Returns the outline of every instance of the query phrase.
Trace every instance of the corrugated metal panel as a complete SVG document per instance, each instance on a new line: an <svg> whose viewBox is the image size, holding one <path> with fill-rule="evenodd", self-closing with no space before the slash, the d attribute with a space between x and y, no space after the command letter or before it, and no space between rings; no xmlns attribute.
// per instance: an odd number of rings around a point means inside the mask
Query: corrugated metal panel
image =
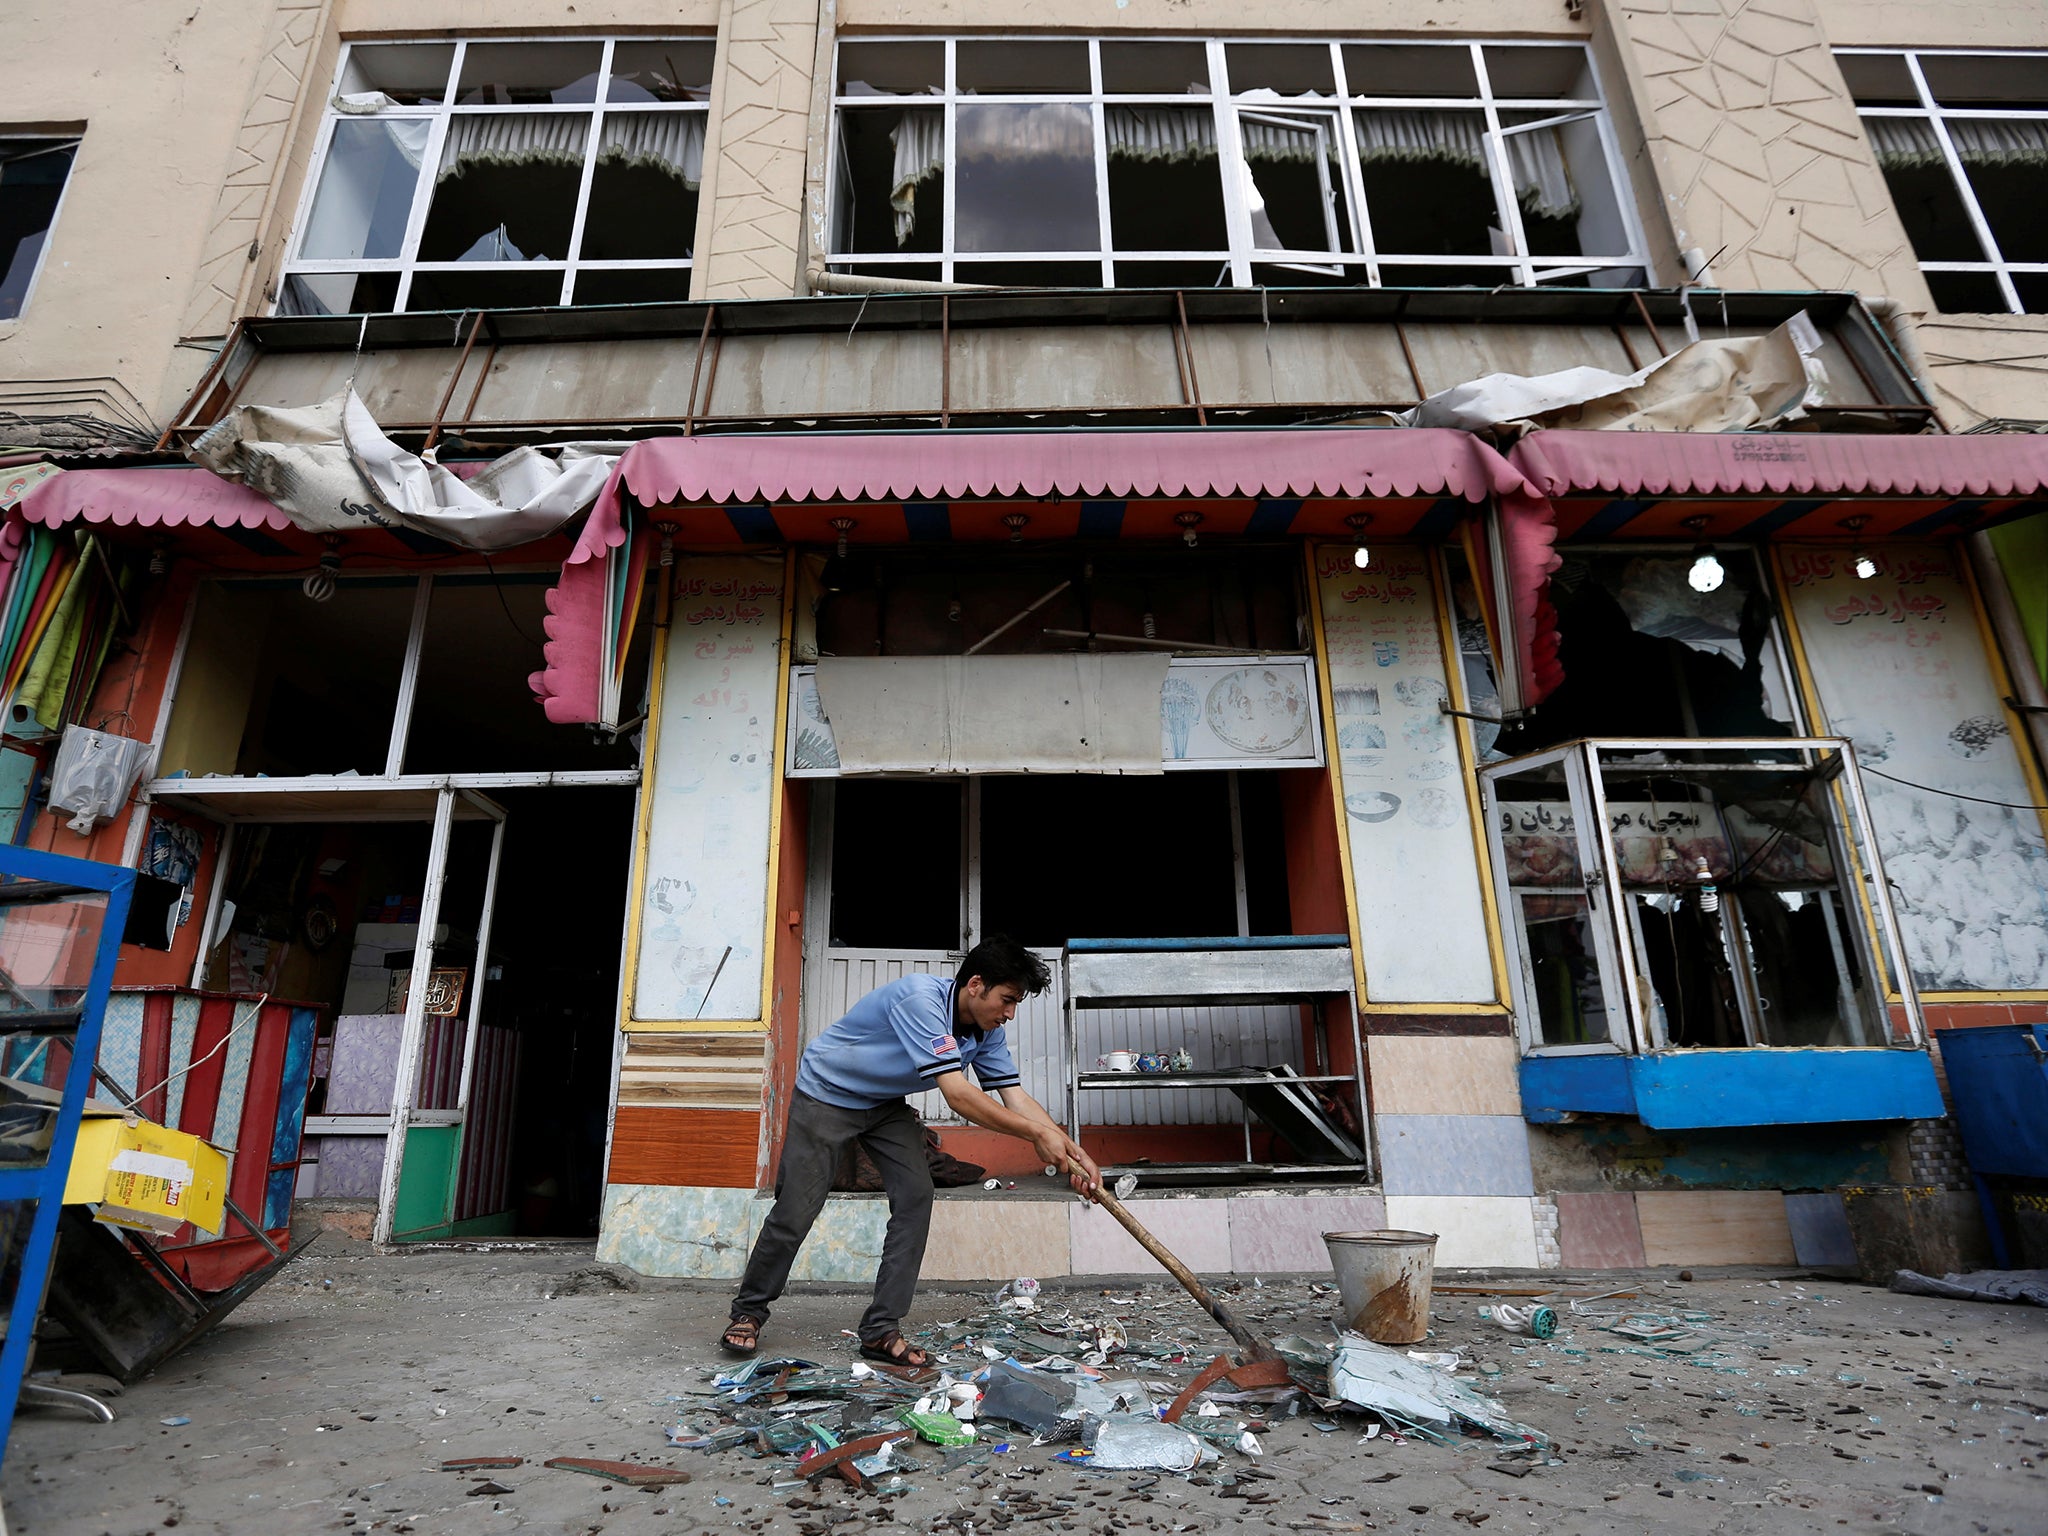
<svg viewBox="0 0 2048 1536"><path fill-rule="evenodd" d="M1185 1046L1203 1068L1254 1064L1303 1066L1300 1011L1293 1005L1082 1010L1076 1015L1080 1057L1086 1067L1114 1048L1169 1055ZM806 988L806 1042L870 992L907 974L951 974L961 956L937 951L828 949L817 988ZM1039 951L1053 967L1053 986L1023 1003L1008 1033L1025 1089L1059 1122L1066 1118L1068 1072L1063 1043L1063 1005L1057 951ZM1222 1090L1159 1089L1089 1093L1083 1107L1087 1124L1168 1125L1233 1123L1242 1115L1236 1099ZM937 1091L913 1097L910 1102L929 1123L959 1124Z"/></svg>

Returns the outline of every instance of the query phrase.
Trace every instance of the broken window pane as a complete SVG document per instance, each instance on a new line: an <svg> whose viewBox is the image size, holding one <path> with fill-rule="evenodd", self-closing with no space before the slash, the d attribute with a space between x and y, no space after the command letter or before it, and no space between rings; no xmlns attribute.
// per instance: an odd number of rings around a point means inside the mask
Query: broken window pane
<svg viewBox="0 0 2048 1536"><path fill-rule="evenodd" d="M1366 205L1377 249L1383 253L1419 255L1506 255L1488 156L1483 112L1452 110L1360 110L1352 113Z"/></svg>
<svg viewBox="0 0 2048 1536"><path fill-rule="evenodd" d="M943 269L939 263L847 263L835 261L831 266L832 271L899 282L938 282L943 280Z"/></svg>
<svg viewBox="0 0 2048 1536"><path fill-rule="evenodd" d="M596 101L603 44L596 42L566 43L472 43L467 47L456 100L461 105L546 105Z"/></svg>
<svg viewBox="0 0 2048 1536"><path fill-rule="evenodd" d="M1513 267L1481 264L1456 265L1407 264L1382 262L1382 287L1428 288L1475 287L1493 288L1513 285L1517 281Z"/></svg>
<svg viewBox="0 0 2048 1536"><path fill-rule="evenodd" d="M1232 44L1226 47L1226 63L1232 93L1269 91L1284 95L1333 95L1336 90L1329 46L1322 44Z"/></svg>
<svg viewBox="0 0 2048 1536"><path fill-rule="evenodd" d="M1107 175L1113 247L1120 251L1227 251L1229 244L1213 115L1208 107L1106 107L1105 128L1108 156Z"/></svg>
<svg viewBox="0 0 2048 1536"><path fill-rule="evenodd" d="M312 602L300 591L297 579L207 584L200 591L183 675L187 682L173 716L164 758L163 772L291 775L312 773L383 772L416 588L411 579L343 580L330 601ZM213 729L194 728L200 715L214 716Z"/></svg>
<svg viewBox="0 0 2048 1536"><path fill-rule="evenodd" d="M1611 177L1607 173L1605 152L1594 116L1585 114L1558 121L1560 114L1545 112L1501 113L1504 129L1520 124L1540 124L1502 135L1529 252L1541 256L1624 256L1630 249L1629 235Z"/></svg>
<svg viewBox="0 0 2048 1536"><path fill-rule="evenodd" d="M2048 312L2048 275L2039 274L2015 273L2012 278L2024 312L2037 314Z"/></svg>
<svg viewBox="0 0 2048 1536"><path fill-rule="evenodd" d="M957 206L955 216L956 249L963 251L1094 250L1099 244L1092 119L1088 107L1072 103L981 105L963 103L956 110Z"/></svg>
<svg viewBox="0 0 2048 1536"><path fill-rule="evenodd" d="M560 304L563 275L559 270L529 272L477 270L469 271L419 271L414 276L406 307L409 312L470 310L474 309L552 307Z"/></svg>
<svg viewBox="0 0 2048 1536"><path fill-rule="evenodd" d="M1120 257L1115 264L1114 285L1119 288L1142 288L1183 289L1233 286L1230 260L1221 257L1206 261L1131 261Z"/></svg>
<svg viewBox="0 0 2048 1536"><path fill-rule="evenodd" d="M942 247L944 191L944 111L936 107L913 109L846 109L839 116L839 153L835 176L836 249L843 251L893 251L937 252Z"/></svg>
<svg viewBox="0 0 2048 1536"><path fill-rule="evenodd" d="M1251 222L1254 246L1259 249L1331 252L1349 251L1348 218L1342 199L1343 179L1336 140L1340 122L1334 114L1239 110L1244 170L1244 197Z"/></svg>
<svg viewBox="0 0 2048 1536"><path fill-rule="evenodd" d="M1487 47L1483 50L1491 91L1496 98L1589 99L1596 97L1587 56L1583 48L1573 46L1539 46Z"/></svg>
<svg viewBox="0 0 2048 1536"><path fill-rule="evenodd" d="M1923 119L1873 120L1869 121L1881 169L1916 256L1923 261L1982 261L1988 259L1932 129Z"/></svg>
<svg viewBox="0 0 2048 1536"><path fill-rule="evenodd" d="M930 782L846 779L834 785L832 876L829 942L838 947L955 950L961 946L963 783L957 779Z"/></svg>
<svg viewBox="0 0 2048 1536"><path fill-rule="evenodd" d="M694 112L621 112L604 116L587 208L580 256L588 260L673 259L692 255L702 174L706 115Z"/></svg>
<svg viewBox="0 0 2048 1536"><path fill-rule="evenodd" d="M839 50L840 93L849 95L937 93L943 89L945 74L945 44L938 42L906 43L877 43L843 42Z"/></svg>
<svg viewBox="0 0 2048 1536"><path fill-rule="evenodd" d="M710 41L666 41L616 42L607 98L612 103L709 101L715 45Z"/></svg>
<svg viewBox="0 0 2048 1536"><path fill-rule="evenodd" d="M1950 119L1947 126L2002 259L2010 262L2048 262L2048 209L2044 209L2042 194L2048 175L2048 122L1982 119Z"/></svg>
<svg viewBox="0 0 2048 1536"><path fill-rule="evenodd" d="M384 118L336 121L299 252L302 259L385 259L400 256L431 124L425 118Z"/></svg>
<svg viewBox="0 0 2048 1536"><path fill-rule="evenodd" d="M992 41L988 42L960 41L956 46L956 89L962 94L1087 94L1092 90L1087 43L1079 41L1041 42Z"/></svg>
<svg viewBox="0 0 2048 1536"><path fill-rule="evenodd" d="M395 308L399 274L395 272L363 273L302 273L288 277L279 294L279 312L286 315L360 314L387 312Z"/></svg>
<svg viewBox="0 0 2048 1536"><path fill-rule="evenodd" d="M0 319L12 319L21 313L40 260L77 147L77 139L0 139Z"/></svg>
<svg viewBox="0 0 2048 1536"><path fill-rule="evenodd" d="M1528 983L1537 1008L1541 1045L1577 1045L1607 1043L1612 1027L1600 979L1590 903L1584 893L1515 892L1524 937Z"/></svg>
<svg viewBox="0 0 2048 1536"><path fill-rule="evenodd" d="M1367 269L1362 265L1354 266L1290 263L1253 263L1252 270L1253 285L1260 287L1324 287L1365 286Z"/></svg>
<svg viewBox="0 0 2048 1536"><path fill-rule="evenodd" d="M1200 43L1104 43L1100 45L1103 91L1112 94L1208 94L1210 89L1207 49Z"/></svg>
<svg viewBox="0 0 2048 1536"><path fill-rule="evenodd" d="M629 742L605 744L599 735L550 723L532 704L528 675L542 665L549 577L500 573L496 576L438 575L430 595L403 766L405 773L605 768L631 765L634 755ZM647 629L643 625L629 661L624 698L637 702L643 685Z"/></svg>
<svg viewBox="0 0 2048 1536"><path fill-rule="evenodd" d="M666 268L642 270L586 269L579 270L575 284L573 302L576 306L683 302L689 299L692 275L689 268Z"/></svg>
<svg viewBox="0 0 2048 1536"><path fill-rule="evenodd" d="M452 44L402 43L398 44L356 44L352 48L336 95L345 96L380 94L396 105L437 104L445 100L455 52Z"/></svg>
<svg viewBox="0 0 2048 1536"><path fill-rule="evenodd" d="M1916 106L1920 104L1918 92L1904 58L1898 55L1871 55L1843 54L1836 57L1853 98L1859 105Z"/></svg>
<svg viewBox="0 0 2048 1536"><path fill-rule="evenodd" d="M1732 893L1743 942L1752 963L1766 1044L1782 1046L1843 1047L1876 1044L1875 1001L1868 995L1848 916L1835 889L1740 889Z"/></svg>
<svg viewBox="0 0 2048 1536"><path fill-rule="evenodd" d="M1099 775L989 776L982 784L982 856L984 868L1004 872L983 887L983 929L1008 934L1022 943L1057 948L1072 936L1113 933L1138 937L1234 933L1238 930L1227 775L1197 772L1146 777ZM1129 870L1146 868L1146 899L1133 901ZM1060 828L1061 858L1046 858L1046 828Z"/></svg>
<svg viewBox="0 0 2048 1536"><path fill-rule="evenodd" d="M1920 54L1921 70L1935 101L1947 106L1981 105L2017 109L2048 108L2048 58L2040 55L1995 53L1966 55Z"/></svg>
<svg viewBox="0 0 2048 1536"><path fill-rule="evenodd" d="M1937 310L1946 314L1985 314L2010 312L2010 307L1995 276L1989 273L1926 272L1925 277Z"/></svg>
<svg viewBox="0 0 2048 1536"><path fill-rule="evenodd" d="M568 254L589 126L586 115L526 114L457 114L449 119L434 193L417 254L421 261L515 262L564 259Z"/></svg>
<svg viewBox="0 0 2048 1536"><path fill-rule="evenodd" d="M1348 91L1354 95L1372 97L1477 97L1478 89L1469 46L1418 46L1383 44L1346 45L1342 51Z"/></svg>
<svg viewBox="0 0 2048 1536"><path fill-rule="evenodd" d="M1098 288L1102 285L1101 268L1097 262L1021 262L1011 261L977 262L962 261L955 264L955 282L1000 287Z"/></svg>

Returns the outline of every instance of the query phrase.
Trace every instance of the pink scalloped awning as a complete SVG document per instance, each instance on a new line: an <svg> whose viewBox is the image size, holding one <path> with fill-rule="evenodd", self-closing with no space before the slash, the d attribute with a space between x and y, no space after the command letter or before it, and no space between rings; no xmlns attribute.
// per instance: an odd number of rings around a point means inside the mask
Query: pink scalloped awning
<svg viewBox="0 0 2048 1536"><path fill-rule="evenodd" d="M1546 430L1529 434L1511 448L1508 459L1546 497L1595 490L1627 495L1752 494L1906 497L2006 497L2038 495L2048 484L2048 437L2024 434L1902 435L1746 433L1705 434Z"/></svg>
<svg viewBox="0 0 2048 1536"><path fill-rule="evenodd" d="M284 530L293 526L287 514L259 493L198 467L173 466L68 470L45 481L23 497L19 508L25 520L52 528L74 522L148 527L215 526Z"/></svg>
<svg viewBox="0 0 2048 1536"><path fill-rule="evenodd" d="M967 432L669 437L642 442L625 453L600 495L548 600L546 666L528 680L551 720L566 723L596 720L604 555L624 543L620 487L644 505L957 500L1048 496L1130 499L1220 496L1345 498L1453 496L1477 503L1491 495L1527 490L1523 477L1489 446L1467 433L1445 429L1333 429Z"/></svg>
<svg viewBox="0 0 2048 1536"><path fill-rule="evenodd" d="M638 444L621 462L625 485L642 504L910 501L1053 496L1107 498L1232 496L1331 497L1458 495L1477 502L1501 487L1505 467L1493 451L1457 430L1328 429L987 432L982 433L743 435L662 438Z"/></svg>

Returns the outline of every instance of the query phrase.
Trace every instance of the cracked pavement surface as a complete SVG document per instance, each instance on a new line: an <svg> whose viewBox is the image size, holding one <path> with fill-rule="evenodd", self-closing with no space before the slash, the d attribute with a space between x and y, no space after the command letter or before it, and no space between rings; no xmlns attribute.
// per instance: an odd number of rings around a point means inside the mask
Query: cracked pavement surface
<svg viewBox="0 0 2048 1536"><path fill-rule="evenodd" d="M1794 1271L1706 1271L1683 1283L1671 1271L1506 1277L1501 1284L1638 1292L1570 1316L1550 1344L1509 1336L1478 1316L1483 1296L1438 1295L1428 1349L1460 1352L1466 1378L1557 1443L1555 1456L1512 1476L1495 1442L1362 1441L1364 1418L1308 1411L1274 1419L1257 1462L1231 1451L1195 1476L1077 1469L1017 1431L1011 1452L942 1476L928 1446L908 1490L882 1497L833 1482L792 1487L789 1461L672 1449L663 1432L683 1412L700 1423L728 1285L649 1280L592 1265L589 1248L379 1254L329 1235L218 1329L115 1400L115 1424L42 1408L22 1410L0 1483L9 1530L34 1536L214 1532L732 1532L843 1536L894 1531L1026 1536L1252 1529L1402 1532L1856 1532L2032 1536L2048 1530L2048 1310L1914 1298ZM1188 1364L1124 1358L1111 1372L1180 1383L1231 1342L1164 1276L1046 1282L1047 1312L1118 1317L1134 1339L1186 1340ZM863 1298L847 1288L807 1287L786 1296L764 1336L764 1356L795 1354L844 1367ZM1264 1333L1324 1333L1336 1302L1303 1277L1244 1278L1231 1303ZM562 1455L681 1467L688 1484L640 1490L540 1465ZM988 1285L929 1285L906 1332L988 1314ZM1704 1345L1675 1354L1607 1331L1630 1313L1693 1318ZM522 1466L465 1474L438 1470L445 1458L521 1456Z"/></svg>

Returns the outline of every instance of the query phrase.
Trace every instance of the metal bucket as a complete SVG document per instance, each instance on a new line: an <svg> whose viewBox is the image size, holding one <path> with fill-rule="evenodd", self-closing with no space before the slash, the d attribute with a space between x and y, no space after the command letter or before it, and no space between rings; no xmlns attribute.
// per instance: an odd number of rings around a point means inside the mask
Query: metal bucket
<svg viewBox="0 0 2048 1536"><path fill-rule="evenodd" d="M1333 1232L1322 1234L1330 1257L1348 1327L1381 1344L1419 1343L1428 1335L1436 1234L1400 1230Z"/></svg>

